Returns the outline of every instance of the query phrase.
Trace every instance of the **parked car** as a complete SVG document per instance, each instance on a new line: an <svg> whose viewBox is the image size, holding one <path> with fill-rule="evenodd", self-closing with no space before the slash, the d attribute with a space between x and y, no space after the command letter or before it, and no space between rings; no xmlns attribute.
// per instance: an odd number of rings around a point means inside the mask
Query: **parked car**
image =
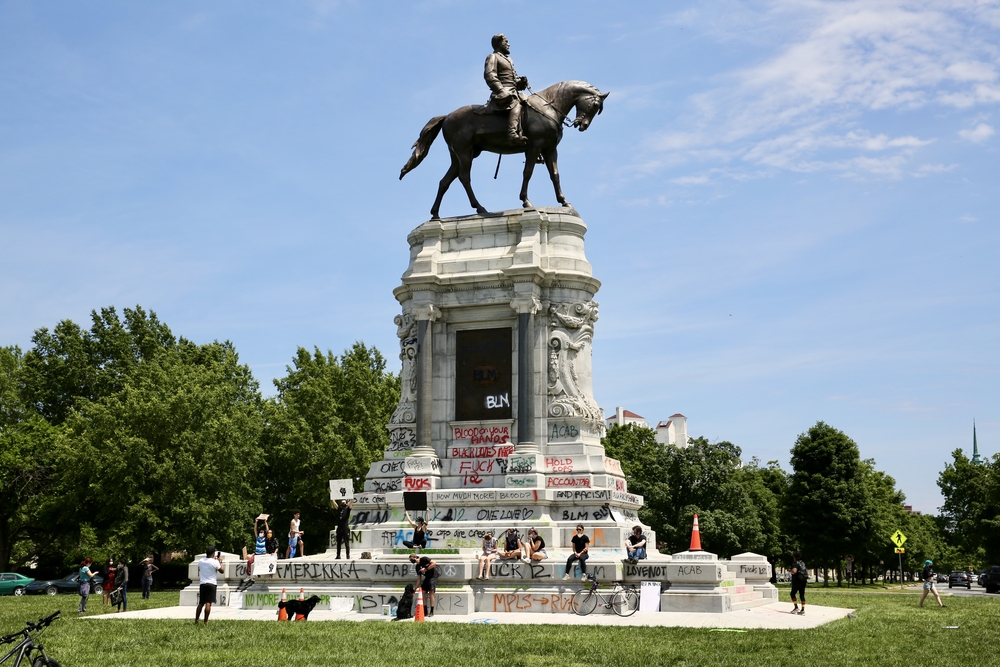
<svg viewBox="0 0 1000 667"><path fill-rule="evenodd" d="M955 586L964 586L969 589L971 589L972 582L969 573L965 571L952 571L948 579L949 588L953 588Z"/></svg>
<svg viewBox="0 0 1000 667"><path fill-rule="evenodd" d="M65 593L77 593L79 586L79 573L75 572L63 578L55 580L36 580L25 586L24 592L30 594L40 594L55 595L60 592ZM93 578L91 589L91 594L100 595L103 591L103 577L98 575Z"/></svg>
<svg viewBox="0 0 1000 667"><path fill-rule="evenodd" d="M0 595L7 595L12 594L16 596L24 595L26 586L35 580L17 573L0 573Z"/></svg>
<svg viewBox="0 0 1000 667"><path fill-rule="evenodd" d="M984 585L987 593L995 593L1000 592L1000 566L995 565L990 567L989 571L984 576Z"/></svg>
<svg viewBox="0 0 1000 667"><path fill-rule="evenodd" d="M949 580L949 575L942 573L940 573L936 575L936 579L937 583L947 583Z"/></svg>
<svg viewBox="0 0 1000 667"><path fill-rule="evenodd" d="M986 572L983 572L978 574L977 583L980 587L985 587Z"/></svg>

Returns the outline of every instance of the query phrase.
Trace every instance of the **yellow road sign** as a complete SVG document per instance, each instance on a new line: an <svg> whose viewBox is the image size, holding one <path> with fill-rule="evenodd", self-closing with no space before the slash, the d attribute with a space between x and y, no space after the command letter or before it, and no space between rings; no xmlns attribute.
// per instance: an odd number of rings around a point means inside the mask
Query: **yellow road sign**
<svg viewBox="0 0 1000 667"><path fill-rule="evenodd" d="M907 537L898 529L890 538L893 543L898 547L902 547L903 544L907 541Z"/></svg>
<svg viewBox="0 0 1000 667"><path fill-rule="evenodd" d="M903 548L897 548L894 550L896 554L903 554L905 553L905 549Z"/></svg>

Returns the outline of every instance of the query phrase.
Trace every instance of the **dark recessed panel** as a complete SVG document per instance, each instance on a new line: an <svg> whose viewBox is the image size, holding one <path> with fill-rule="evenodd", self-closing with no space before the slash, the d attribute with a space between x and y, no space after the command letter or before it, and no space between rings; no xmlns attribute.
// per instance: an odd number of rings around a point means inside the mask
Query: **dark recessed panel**
<svg viewBox="0 0 1000 667"><path fill-rule="evenodd" d="M512 328L507 328L456 331L456 421L475 421L511 418L512 377Z"/></svg>

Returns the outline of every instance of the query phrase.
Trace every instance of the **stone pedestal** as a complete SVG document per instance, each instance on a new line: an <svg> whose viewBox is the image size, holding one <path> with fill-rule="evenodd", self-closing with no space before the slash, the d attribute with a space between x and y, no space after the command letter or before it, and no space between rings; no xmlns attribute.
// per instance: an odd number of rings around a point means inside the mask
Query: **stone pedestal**
<svg viewBox="0 0 1000 667"><path fill-rule="evenodd" d="M574 527L581 523L590 539L588 572L602 582L661 580L663 610L724 611L763 597L740 590L746 584L712 554L660 555L655 549L656 535L645 525L649 558L634 564L625 562L625 540L637 523L643 498L630 493L619 462L604 455L604 414L592 396L591 349L599 309L594 297L600 286L584 253L585 224L572 208L512 210L500 214L431 220L409 233L410 262L394 293L402 309L395 319L400 345L402 384L401 399L388 424L389 444L382 459L372 464L352 510L351 560L335 560L333 552L278 563L276 574L257 580L244 597L244 607L274 608L284 587L290 596L320 594L320 608L349 606L373 615L395 603L416 576L402 543L414 533L404 514L403 494L408 491L426 492L429 510L410 514L427 519L429 547L422 551L438 564L437 613L463 614L475 611L571 612L571 596L585 584L576 566L564 581ZM545 542L548 558L542 561L496 560L490 566L490 581L477 581L477 554L487 531L501 541L507 529L536 529ZM227 562L219 583L232 588L246 575L246 562ZM197 603L196 584L182 592L182 604ZM761 566L750 553L740 561L749 571Z"/></svg>

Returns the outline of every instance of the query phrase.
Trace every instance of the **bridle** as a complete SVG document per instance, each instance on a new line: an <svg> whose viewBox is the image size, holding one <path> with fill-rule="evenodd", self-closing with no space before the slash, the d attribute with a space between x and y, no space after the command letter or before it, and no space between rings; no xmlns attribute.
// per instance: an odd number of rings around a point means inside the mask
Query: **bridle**
<svg viewBox="0 0 1000 667"><path fill-rule="evenodd" d="M531 93L529 100L533 97L538 97L544 104L552 109L556 114L561 116L561 118L555 118L544 111L533 106L529 102L530 107L545 117L559 125L569 128L575 127L575 122L568 121L569 112L563 113L550 102L539 94L534 93L530 88L526 89ZM597 115L600 115L603 110L599 94L593 94L576 102L573 106L578 106L583 100L587 101L596 100L598 105Z"/></svg>

